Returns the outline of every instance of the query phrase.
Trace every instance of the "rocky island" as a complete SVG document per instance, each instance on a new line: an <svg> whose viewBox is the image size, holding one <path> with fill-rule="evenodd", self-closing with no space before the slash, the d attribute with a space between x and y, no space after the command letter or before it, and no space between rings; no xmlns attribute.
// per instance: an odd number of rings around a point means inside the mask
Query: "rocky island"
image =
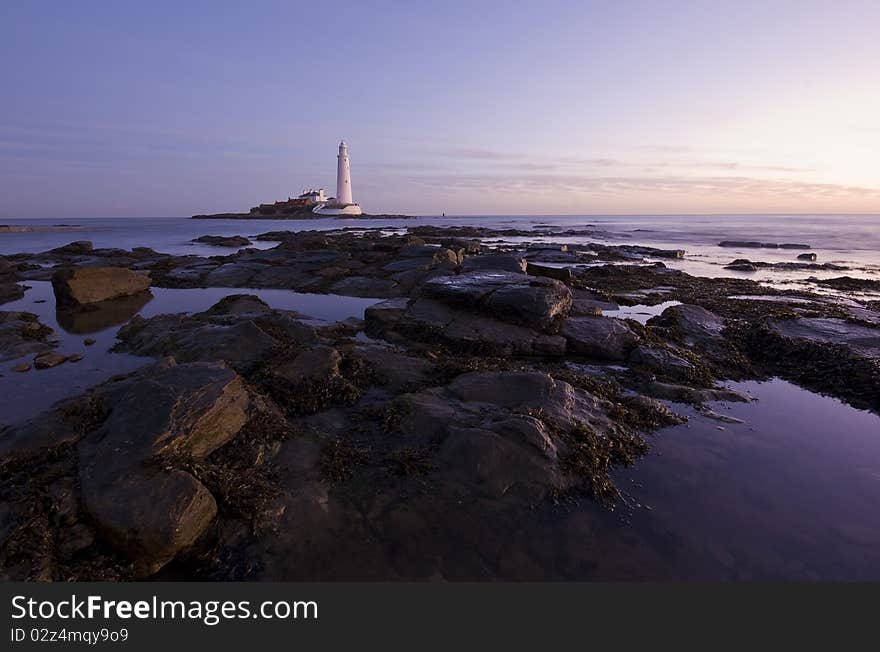
<svg viewBox="0 0 880 652"><path fill-rule="evenodd" d="M388 234L387 229L270 232L256 237L275 246L212 256L162 254L147 248L99 249L84 241L39 253L0 257L1 300L19 296L27 282L52 280L60 308L75 315L91 315L105 302L134 300L152 288L230 288L230 294L205 311L129 318L117 331L114 350L153 359L132 373L114 377L51 407L35 418L0 429L0 576L7 580L240 579L539 579L552 557L562 577L584 577L585 546L557 547L551 537L531 536L577 501L593 501L611 511L621 497L613 469L631 464L647 450L651 432L686 419L675 406L689 405L724 424L707 402L752 400L722 385L723 380L778 376L880 414L880 303L876 300L770 288L748 278L700 278L665 266L685 252L634 245L575 244L559 230L551 243L527 230L419 226ZM296 312L274 308L251 292L263 288L376 299L363 318L323 323ZM65 355L33 313L0 311L0 360ZM663 306L649 319L634 319L625 308ZM862 288L857 279L840 276L829 287Z"/></svg>

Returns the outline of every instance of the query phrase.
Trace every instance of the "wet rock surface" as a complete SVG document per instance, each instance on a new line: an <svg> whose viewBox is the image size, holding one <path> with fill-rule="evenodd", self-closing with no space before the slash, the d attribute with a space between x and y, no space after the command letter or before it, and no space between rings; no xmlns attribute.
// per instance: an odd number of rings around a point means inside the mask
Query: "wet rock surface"
<svg viewBox="0 0 880 652"><path fill-rule="evenodd" d="M540 536L547 520L559 519L560 505L586 500L610 507L621 498L612 471L635 461L647 449L646 434L680 420L677 404L691 404L721 425L735 421L704 406L709 401L749 401L719 381L779 375L880 413L878 304L767 287L746 278L700 278L664 266L682 253L643 246L567 243L564 236L590 237L598 231L414 227L404 234L375 230L265 233L256 239L279 244L216 256L172 256L145 249L97 249L83 241L40 254L6 257L0 272L10 283L115 266L161 287L266 287L382 298L358 320L326 325L294 312L274 309L252 294L232 294L202 313L134 317L97 303L91 314L121 321L116 350L156 358L158 362L58 404L41 417L0 429L0 503L5 506L0 568L7 579L445 579L589 578L588 545L566 551L567 572L547 573L560 550ZM32 314L0 312L0 353L35 364L54 350L48 332ZM601 315L625 305L666 306L679 301L645 323ZM841 288L872 289L855 278L830 279ZM506 237L526 239L522 244L486 241Z"/></svg>
<svg viewBox="0 0 880 652"><path fill-rule="evenodd" d="M52 283L57 305L63 307L77 307L141 293L147 291L150 285L149 277L121 267L85 267L61 269L53 274Z"/></svg>
<svg viewBox="0 0 880 652"><path fill-rule="evenodd" d="M0 311L0 361L9 361L29 354L49 352L54 345L48 338L52 333L51 329L38 321L37 316L32 313L17 311Z"/></svg>

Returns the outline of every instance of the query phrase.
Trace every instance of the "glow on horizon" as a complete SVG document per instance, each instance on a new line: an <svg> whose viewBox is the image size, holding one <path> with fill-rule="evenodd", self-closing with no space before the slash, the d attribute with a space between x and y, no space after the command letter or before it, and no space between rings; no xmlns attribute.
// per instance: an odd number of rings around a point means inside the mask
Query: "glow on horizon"
<svg viewBox="0 0 880 652"><path fill-rule="evenodd" d="M0 217L158 216L241 210L316 186L333 187L336 145L342 137L350 144L354 197L367 211L433 214L806 213L880 213L880 38L880 4L871 0L731 3L653 2L485 2L478 12L471 3L339 2L324 3L212 3L210 13L195 5L86 2L40 11L35 2L4 8L0 29L0 73L5 91L0 113ZM275 41L271 35L299 24L330 24L343 14L350 22L327 49L325 31L304 29L293 39Z"/></svg>

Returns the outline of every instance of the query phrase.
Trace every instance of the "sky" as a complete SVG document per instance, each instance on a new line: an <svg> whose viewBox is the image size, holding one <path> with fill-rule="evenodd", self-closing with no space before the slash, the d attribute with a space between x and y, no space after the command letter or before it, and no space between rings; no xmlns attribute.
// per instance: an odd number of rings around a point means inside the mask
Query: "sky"
<svg viewBox="0 0 880 652"><path fill-rule="evenodd" d="M3 0L0 11L0 218L138 216L169 216L240 211L320 186L334 193L337 144L343 138L350 144L353 196L370 213L463 214L880 213L880 4L877 0L721 2L507 0L260 2L77 1Z"/></svg>

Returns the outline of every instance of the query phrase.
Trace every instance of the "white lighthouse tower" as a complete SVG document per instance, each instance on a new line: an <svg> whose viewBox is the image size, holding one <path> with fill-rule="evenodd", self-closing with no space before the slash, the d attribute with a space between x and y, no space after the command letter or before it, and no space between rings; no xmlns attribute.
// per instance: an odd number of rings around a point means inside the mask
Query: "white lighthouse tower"
<svg viewBox="0 0 880 652"><path fill-rule="evenodd" d="M355 216L362 214L361 207L353 201L348 146L344 141L340 141L337 159L337 186L336 197L328 202L317 205L313 212L322 215L332 215Z"/></svg>

